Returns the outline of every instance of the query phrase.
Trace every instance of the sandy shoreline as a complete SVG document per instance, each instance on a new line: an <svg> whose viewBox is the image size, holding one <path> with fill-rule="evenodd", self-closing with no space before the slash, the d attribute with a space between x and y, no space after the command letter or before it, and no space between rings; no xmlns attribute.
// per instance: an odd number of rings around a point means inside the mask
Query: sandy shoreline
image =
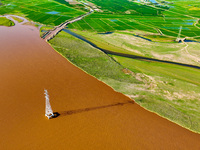
<svg viewBox="0 0 200 150"><path fill-rule="evenodd" d="M1 70L0 79L1 83L0 90L0 114L1 112L0 120L1 124L0 133L0 145L1 149L69 149L73 150L81 149L86 150L127 149L176 149L187 150L189 149L196 150L200 149L200 145L198 143L200 139L200 135L183 128L144 109L122 94L114 91L113 89L77 68L56 52L44 41L39 37L39 33L35 27L18 25L10 28L0 27L0 40L1 44L0 51L0 66ZM57 119L47 120L44 115L44 106L45 102L44 95L44 89L48 90L53 111L58 112L61 114Z"/></svg>

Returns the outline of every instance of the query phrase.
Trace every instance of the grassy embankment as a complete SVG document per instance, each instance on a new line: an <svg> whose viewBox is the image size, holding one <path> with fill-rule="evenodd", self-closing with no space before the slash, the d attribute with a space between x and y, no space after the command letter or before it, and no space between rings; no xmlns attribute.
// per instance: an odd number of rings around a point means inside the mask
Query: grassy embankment
<svg viewBox="0 0 200 150"><path fill-rule="evenodd" d="M111 56L118 61L122 65L120 65L114 61L105 54L98 50L92 47L80 40L66 33L62 32L49 42L54 48L54 49L83 70L99 79L114 88L116 91L121 92L129 96L142 106L146 108L151 111L155 112L164 117L172 121L177 123L182 126L194 131L200 133L199 117L200 109L200 103L199 99L200 93L200 78L199 76L200 70L191 68L185 67L169 64L154 62L150 62L137 60L116 56Z"/></svg>
<svg viewBox="0 0 200 150"><path fill-rule="evenodd" d="M5 17L0 17L0 26L9 26L7 27L12 26L14 26L15 25L13 21L10 20Z"/></svg>
<svg viewBox="0 0 200 150"><path fill-rule="evenodd" d="M70 35L62 31L57 35L54 39L50 40L50 43L55 49L57 51L65 57L74 64L84 70L88 73L96 77L101 80L105 79L110 80L116 80L120 82L131 83L141 83L129 75L124 74L121 70L124 69L123 67L114 61L108 56L106 55L102 52L94 48L82 41L78 39L77 39Z"/></svg>
<svg viewBox="0 0 200 150"><path fill-rule="evenodd" d="M23 22L23 19L16 17L13 16L11 17L19 23Z"/></svg>
<svg viewBox="0 0 200 150"><path fill-rule="evenodd" d="M53 30L55 28L52 26L42 26L40 29L40 36L42 37L43 34L50 30Z"/></svg>
<svg viewBox="0 0 200 150"><path fill-rule="evenodd" d="M132 31L117 32L110 34L97 34L93 32L85 32L77 30L73 30L73 32L77 33L83 36L90 41L91 41L97 45L102 48L110 49L111 51L124 53L129 54L134 54L158 59L172 61L183 63L196 65L200 66L200 59L199 61L200 54L199 47L200 49L200 44L195 42L183 43L179 43L175 42L174 43L172 39L168 41L165 37L163 40L165 41L161 42L153 42L134 36L135 35L143 35L148 34L148 33L140 31Z"/></svg>

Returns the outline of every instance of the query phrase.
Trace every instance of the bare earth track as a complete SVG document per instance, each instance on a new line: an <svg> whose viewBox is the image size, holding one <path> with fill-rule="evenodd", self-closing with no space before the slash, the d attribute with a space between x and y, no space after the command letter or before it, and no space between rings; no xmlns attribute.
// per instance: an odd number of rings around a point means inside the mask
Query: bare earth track
<svg viewBox="0 0 200 150"><path fill-rule="evenodd" d="M45 41L47 41L51 39L56 35L69 24L73 23L82 19L86 16L92 13L93 11L94 10L90 9L90 12L87 13L77 17L72 20L68 21L70 20L68 20L56 27L52 30L49 31L45 33L42 37Z"/></svg>

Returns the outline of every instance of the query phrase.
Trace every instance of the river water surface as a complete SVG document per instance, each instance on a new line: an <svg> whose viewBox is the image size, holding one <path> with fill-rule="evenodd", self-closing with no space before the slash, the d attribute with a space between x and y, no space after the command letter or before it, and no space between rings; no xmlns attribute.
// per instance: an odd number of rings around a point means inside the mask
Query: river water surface
<svg viewBox="0 0 200 150"><path fill-rule="evenodd" d="M5 150L13 149L17 150L28 149L38 150L49 149L68 149L73 150L82 149L93 150L102 149L106 150L117 149L189 149L200 149L199 143L200 139L200 135L191 132L171 122L143 109L126 96L116 92L108 86L82 71L73 65L52 49L50 45L40 38L38 29L32 26L27 26L19 24L13 27L0 27L0 115L0 149ZM53 111L60 113L59 117L49 120L45 119L45 106L44 89L48 90Z"/></svg>

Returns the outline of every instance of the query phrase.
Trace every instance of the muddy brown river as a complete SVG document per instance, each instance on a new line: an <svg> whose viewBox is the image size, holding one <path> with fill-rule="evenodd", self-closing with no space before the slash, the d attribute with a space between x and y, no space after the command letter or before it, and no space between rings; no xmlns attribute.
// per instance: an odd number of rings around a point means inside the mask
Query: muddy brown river
<svg viewBox="0 0 200 150"><path fill-rule="evenodd" d="M40 38L38 29L32 26L27 26L19 24L13 27L4 27L0 26L0 118L0 149L5 150L20 150L24 149L41 150L46 149L53 150L57 149L62 150L66 149L73 150L130 150L134 149L145 150L150 149L154 150L158 149L162 150L166 149L195 150L200 150L200 135L196 134L154 114L142 108L127 97L113 90L113 89L77 68L52 49L50 45ZM51 105L54 112L59 112L61 116L49 120L45 118L45 107L44 88L49 91Z"/></svg>

